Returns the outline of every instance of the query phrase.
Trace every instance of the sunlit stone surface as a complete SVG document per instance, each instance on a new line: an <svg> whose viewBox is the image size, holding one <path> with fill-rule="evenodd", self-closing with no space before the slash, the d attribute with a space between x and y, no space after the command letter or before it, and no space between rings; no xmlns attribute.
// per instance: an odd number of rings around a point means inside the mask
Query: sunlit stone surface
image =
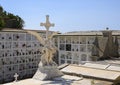
<svg viewBox="0 0 120 85"><path fill-rule="evenodd" d="M35 36L43 46L41 60L39 64L38 69L34 76L33 75L33 79L41 80L45 80L52 79L59 76L60 76L64 75L58 70L57 65L52 59L54 55L56 52L57 48L55 46L53 41L52 40L53 35L57 33L53 33L52 35L48 35L49 29L51 26L54 26L54 24L51 24L49 21L49 15L46 15L46 23L41 23L41 26L45 26L46 30L46 38L44 39L40 36L41 35L36 32L30 31L26 31L29 33Z"/></svg>

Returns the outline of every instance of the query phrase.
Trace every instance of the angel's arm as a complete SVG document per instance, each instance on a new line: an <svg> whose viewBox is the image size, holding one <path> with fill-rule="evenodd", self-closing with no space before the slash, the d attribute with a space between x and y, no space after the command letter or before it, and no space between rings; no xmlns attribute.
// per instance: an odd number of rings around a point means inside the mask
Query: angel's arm
<svg viewBox="0 0 120 85"><path fill-rule="evenodd" d="M29 31L27 30L26 32L36 37L41 44L44 45L45 44L44 40L40 34L34 31Z"/></svg>

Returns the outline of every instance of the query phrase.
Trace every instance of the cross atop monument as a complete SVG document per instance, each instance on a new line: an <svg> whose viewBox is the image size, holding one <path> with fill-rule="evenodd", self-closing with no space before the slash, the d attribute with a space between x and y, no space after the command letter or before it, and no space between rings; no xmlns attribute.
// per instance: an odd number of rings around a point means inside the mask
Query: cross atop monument
<svg viewBox="0 0 120 85"><path fill-rule="evenodd" d="M40 23L40 26L44 26L46 29L46 38L48 38L48 32L50 27L54 27L54 23L50 23L49 19L49 15L46 15L46 22L44 23Z"/></svg>

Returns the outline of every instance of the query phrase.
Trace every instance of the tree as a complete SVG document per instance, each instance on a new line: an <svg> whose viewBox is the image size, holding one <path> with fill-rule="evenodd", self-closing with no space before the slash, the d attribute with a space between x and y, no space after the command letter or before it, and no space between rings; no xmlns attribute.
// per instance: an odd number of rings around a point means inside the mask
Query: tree
<svg viewBox="0 0 120 85"><path fill-rule="evenodd" d="M1 5L0 7L0 29L4 28L8 28L21 29L24 27L24 22L22 18L17 15L15 15L11 13L9 13L5 11L4 10Z"/></svg>
<svg viewBox="0 0 120 85"><path fill-rule="evenodd" d="M3 9L0 5L0 16L2 14L3 10Z"/></svg>
<svg viewBox="0 0 120 85"><path fill-rule="evenodd" d="M2 18L1 16L0 18L0 30L4 27L4 23L5 24L3 19Z"/></svg>
<svg viewBox="0 0 120 85"><path fill-rule="evenodd" d="M0 31L4 26L4 21L2 17L3 9L0 5Z"/></svg>

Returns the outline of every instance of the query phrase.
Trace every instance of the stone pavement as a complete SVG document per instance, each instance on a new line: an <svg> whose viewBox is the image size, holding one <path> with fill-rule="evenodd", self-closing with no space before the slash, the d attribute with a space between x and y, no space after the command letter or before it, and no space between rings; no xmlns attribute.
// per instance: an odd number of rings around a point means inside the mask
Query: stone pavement
<svg viewBox="0 0 120 85"><path fill-rule="evenodd" d="M112 83L108 82L101 81L103 82L96 80L88 79L80 77L72 76L68 75L64 75L66 76L59 77L52 81L42 81L33 79L29 79L21 80L17 82L13 82L4 84L2 85L112 85ZM96 84L91 84L93 82Z"/></svg>

